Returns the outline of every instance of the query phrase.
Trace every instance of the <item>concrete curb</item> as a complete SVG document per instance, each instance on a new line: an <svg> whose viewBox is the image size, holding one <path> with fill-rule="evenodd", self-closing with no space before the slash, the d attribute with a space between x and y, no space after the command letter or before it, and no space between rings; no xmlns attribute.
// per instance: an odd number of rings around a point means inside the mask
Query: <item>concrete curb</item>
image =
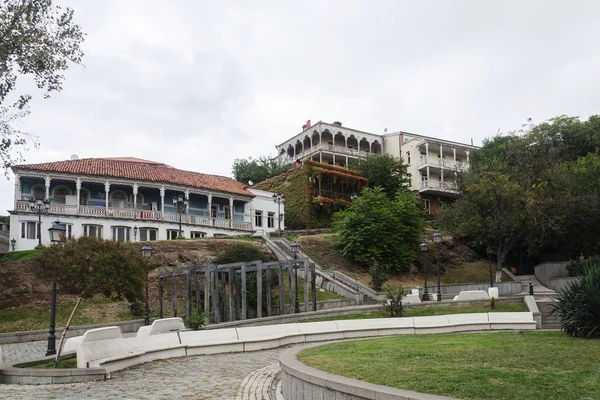
<svg viewBox="0 0 600 400"><path fill-rule="evenodd" d="M0 369L0 384L7 384L34 385L74 383L104 380L108 377L106 369L102 368L92 368L82 369L78 368L46 369L41 369L25 368L30 366L39 364L54 360L54 357L50 356L38 360L4 365Z"/></svg>
<svg viewBox="0 0 600 400"><path fill-rule="evenodd" d="M364 399L381 400L454 400L454 398L423 393L408 390L398 389L370 383L355 379L333 374L315 369L304 364L298 360L297 354L306 348L321 346L323 343L301 349L295 348L285 351L280 358L282 389L283 396L287 400L296 400L309 398L316 399L334 399L341 398L349 400L360 400Z"/></svg>

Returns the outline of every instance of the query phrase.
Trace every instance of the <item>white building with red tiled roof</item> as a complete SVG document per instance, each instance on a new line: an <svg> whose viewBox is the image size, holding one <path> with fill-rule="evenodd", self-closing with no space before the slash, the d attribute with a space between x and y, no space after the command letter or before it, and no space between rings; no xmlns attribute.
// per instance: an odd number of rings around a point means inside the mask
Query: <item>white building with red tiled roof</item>
<svg viewBox="0 0 600 400"><path fill-rule="evenodd" d="M282 211L273 200L272 193L255 190L231 178L181 170L165 164L136 158L125 157L121 158L93 158L14 166L15 180L15 201L11 216L11 239L17 239L15 250L29 250L39 244L38 231L41 235L41 243L45 245L49 243L48 227L57 219L66 226L68 236L97 236L106 239L125 241L146 241L174 239L180 235L186 238L192 238L247 234L259 231L276 231ZM181 203L177 209L178 198Z"/></svg>

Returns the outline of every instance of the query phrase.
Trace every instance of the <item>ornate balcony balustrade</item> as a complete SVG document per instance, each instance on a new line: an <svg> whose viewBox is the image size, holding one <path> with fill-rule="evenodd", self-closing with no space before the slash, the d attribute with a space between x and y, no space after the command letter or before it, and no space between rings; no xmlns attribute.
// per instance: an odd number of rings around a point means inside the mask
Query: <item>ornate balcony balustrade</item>
<svg viewBox="0 0 600 400"><path fill-rule="evenodd" d="M440 168L440 167L453 170L461 170L466 169L467 165L465 163L458 161L448 160L437 158L428 158L425 156L421 156L418 161L417 167L419 168L427 166L437 167Z"/></svg>
<svg viewBox="0 0 600 400"><path fill-rule="evenodd" d="M47 213L57 215L76 216L97 218L116 219L127 219L147 221L167 222L178 224L181 216L182 224L198 226L208 226L247 231L251 230L251 223L243 221L229 219L215 218L190 214L184 214L146 210L117 208L96 206L80 206L51 203ZM22 212L34 213L30 208L28 201L17 201L15 211Z"/></svg>
<svg viewBox="0 0 600 400"><path fill-rule="evenodd" d="M455 194L458 193L458 189L456 183L452 182L427 181L426 181L421 182L420 190L421 192L429 190L440 192L453 193Z"/></svg>

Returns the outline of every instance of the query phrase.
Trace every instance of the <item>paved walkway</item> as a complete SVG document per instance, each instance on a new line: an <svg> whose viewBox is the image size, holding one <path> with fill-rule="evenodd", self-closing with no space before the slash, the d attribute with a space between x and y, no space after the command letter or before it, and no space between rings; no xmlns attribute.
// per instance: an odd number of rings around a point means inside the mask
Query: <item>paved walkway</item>
<svg viewBox="0 0 600 400"><path fill-rule="evenodd" d="M233 353L179 358L155 361L112 373L111 378L105 381L58 385L0 385L0 399L33 399L37 400L48 399L104 399L108 398L121 399L206 399L273 400L282 398L277 392L279 368L278 361L280 354L287 348L279 348L270 350L244 353ZM40 348L40 342L8 345L2 347L30 346ZM5 354L18 354L16 348Z"/></svg>
<svg viewBox="0 0 600 400"><path fill-rule="evenodd" d="M503 267L503 271L511 277L515 281L521 283L522 287L522 294L529 294L529 283L532 283L534 287L534 295L552 295L555 293L553 290L546 287L541 284L534 275L513 275L510 271Z"/></svg>

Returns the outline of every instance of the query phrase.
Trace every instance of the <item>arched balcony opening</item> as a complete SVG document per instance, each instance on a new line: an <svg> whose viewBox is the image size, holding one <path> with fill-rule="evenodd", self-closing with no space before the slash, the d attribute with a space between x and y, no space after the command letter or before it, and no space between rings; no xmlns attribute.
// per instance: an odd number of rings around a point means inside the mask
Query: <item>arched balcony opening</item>
<svg viewBox="0 0 600 400"><path fill-rule="evenodd" d="M347 148L349 149L358 150L358 141L354 135L351 135L347 140Z"/></svg>
<svg viewBox="0 0 600 400"><path fill-rule="evenodd" d="M366 138L362 138L359 145L359 150L362 151L366 152L370 152L370 144Z"/></svg>
<svg viewBox="0 0 600 400"><path fill-rule="evenodd" d="M294 156L294 148L291 144L289 145L288 146L287 151L287 155L291 158L295 157Z"/></svg>
<svg viewBox="0 0 600 400"><path fill-rule="evenodd" d="M371 148L371 152L374 154L382 154L382 147L378 140L376 140L372 143Z"/></svg>
<svg viewBox="0 0 600 400"><path fill-rule="evenodd" d="M316 145L320 144L320 137L319 132L315 131L313 131L311 139L312 141L312 145L314 146L318 146Z"/></svg>
<svg viewBox="0 0 600 400"><path fill-rule="evenodd" d="M325 145L333 145L333 137L332 133L328 130L324 130L322 133L322 143Z"/></svg>
<svg viewBox="0 0 600 400"><path fill-rule="evenodd" d="M302 142L301 143L298 139L295 145L295 154L298 155L301 153L302 153L303 149Z"/></svg>
<svg viewBox="0 0 600 400"><path fill-rule="evenodd" d="M311 148L312 147L311 142L311 140L309 136L307 134L304 138L303 142L303 146L306 150Z"/></svg>
<svg viewBox="0 0 600 400"><path fill-rule="evenodd" d="M334 140L334 144L335 146L346 147L346 139L342 133L340 132L338 132L335 136Z"/></svg>

